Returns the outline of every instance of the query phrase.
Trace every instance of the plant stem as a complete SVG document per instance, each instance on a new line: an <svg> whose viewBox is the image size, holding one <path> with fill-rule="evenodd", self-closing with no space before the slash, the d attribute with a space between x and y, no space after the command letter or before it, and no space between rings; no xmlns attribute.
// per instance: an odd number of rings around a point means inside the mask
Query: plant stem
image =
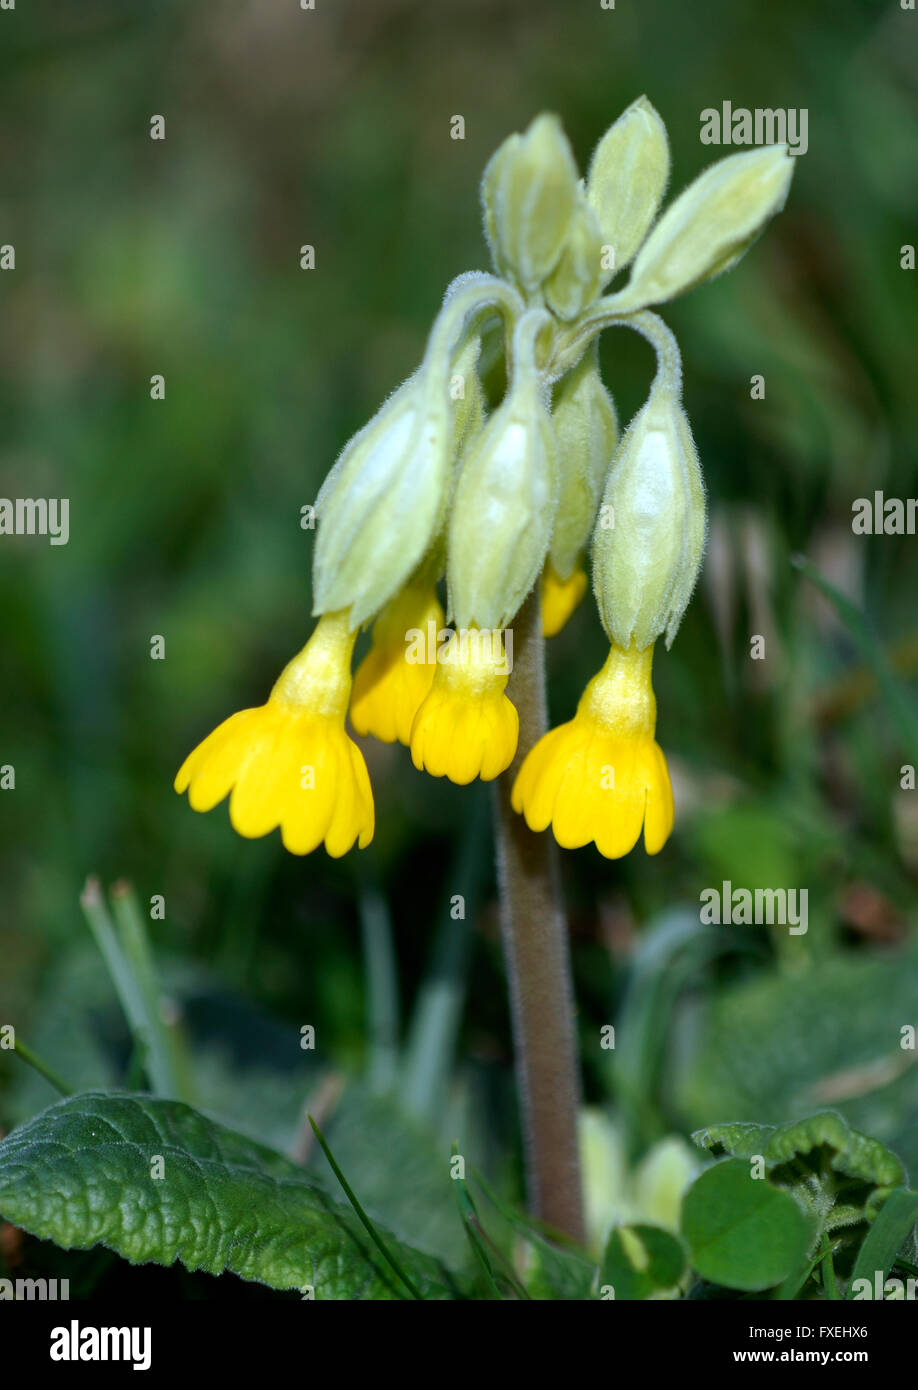
<svg viewBox="0 0 918 1390"><path fill-rule="evenodd" d="M496 785L497 858L503 944L509 985L530 1205L534 1215L550 1227L580 1242L584 1237L577 1130L580 1093L574 1022L574 1004L566 924L560 893L555 842L546 834L535 834L511 807L511 788L524 756L547 729L540 599L537 587L518 614L513 626L514 660L507 692L519 712L520 736L515 760Z"/></svg>
<svg viewBox="0 0 918 1390"><path fill-rule="evenodd" d="M832 1255L833 1247L824 1234L822 1241L821 1259L824 1291L827 1300L838 1300L839 1296Z"/></svg>

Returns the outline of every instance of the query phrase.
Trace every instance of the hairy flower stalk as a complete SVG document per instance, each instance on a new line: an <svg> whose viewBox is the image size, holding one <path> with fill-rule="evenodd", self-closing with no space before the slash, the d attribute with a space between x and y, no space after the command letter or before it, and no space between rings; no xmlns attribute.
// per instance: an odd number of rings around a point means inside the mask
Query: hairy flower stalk
<svg viewBox="0 0 918 1390"><path fill-rule="evenodd" d="M418 368L344 448L316 499L319 531L313 557L313 635L278 680L265 705L230 717L188 756L175 781L194 809L206 812L230 794L230 822L244 838L279 830L287 850L303 855L323 844L332 857L370 842L376 817L366 764L345 729L408 746L415 769L459 784L496 779L499 888L531 1206L548 1226L579 1240L583 1231L577 1149L579 1094L570 965L557 878L556 851L593 844L607 861L629 854L642 837L647 854L661 853L675 824L673 798L665 757L656 740L657 705L650 678L656 644L670 648L702 566L706 502L699 460L682 399L681 363L676 337L652 309L734 265L787 198L793 165L783 144L732 156L709 167L658 217L670 170L668 138L658 112L641 96L601 139L583 181L558 117L544 113L500 146L485 169L480 198L495 273L461 274L447 290ZM587 592L590 563L596 611L609 647L567 723L547 728L542 639L563 629ZM653 343L659 365L646 401L620 438L615 406L601 375L597 335L619 325L633 328ZM363 627L372 627L370 650L351 679L353 645ZM627 284L602 293L626 269Z"/></svg>
<svg viewBox="0 0 918 1390"><path fill-rule="evenodd" d="M525 756L547 728L544 670L544 648L538 590L526 601L514 624L516 659L509 689L520 715L520 740L516 758L495 788L498 879L503 947L508 977L519 1095L522 1115L529 1200L532 1212L550 1227L580 1242L585 1237L577 1131L580 1091L574 1020L575 1013L566 919L561 898L556 847L550 838L534 833L515 812L511 800L511 787Z"/></svg>

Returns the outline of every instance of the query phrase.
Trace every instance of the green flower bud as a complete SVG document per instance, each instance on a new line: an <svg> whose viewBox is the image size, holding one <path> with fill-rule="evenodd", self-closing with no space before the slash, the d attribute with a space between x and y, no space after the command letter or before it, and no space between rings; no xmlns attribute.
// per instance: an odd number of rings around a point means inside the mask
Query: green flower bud
<svg viewBox="0 0 918 1390"><path fill-rule="evenodd" d="M558 496L557 448L550 418L543 402L541 383L533 361L533 338L548 319L542 310L532 310L520 319L513 340L513 378L505 399L470 446L461 467L449 519L447 575L452 617L458 628L501 629L510 622L540 574L548 548Z"/></svg>
<svg viewBox="0 0 918 1390"><path fill-rule="evenodd" d="M616 448L618 427L613 401L599 375L598 344L595 340L576 367L556 385L551 416L558 447L560 482L560 497L551 540L550 559L558 578L566 582L574 571L590 537L603 485Z"/></svg>
<svg viewBox="0 0 918 1390"><path fill-rule="evenodd" d="M518 133L514 133L504 140L485 167L481 185L481 199L485 232L495 270L505 276L509 270L507 264L502 256L499 242L497 210L499 192L503 185L503 172L508 161L513 158L522 138Z"/></svg>
<svg viewBox="0 0 918 1390"><path fill-rule="evenodd" d="M668 139L664 123L646 96L640 96L611 126L595 148L587 180L587 199L597 216L604 244L612 248L612 263L605 267L605 282L630 262L652 224L669 178L670 162Z"/></svg>
<svg viewBox="0 0 918 1390"><path fill-rule="evenodd" d="M622 310L631 310L639 305L661 303L732 267L761 232L768 220L784 207L795 165L784 144L749 151L720 160L699 176L665 212L641 248L633 267L631 279L622 294Z"/></svg>
<svg viewBox="0 0 918 1390"><path fill-rule="evenodd" d="M356 628L380 609L404 583L423 556L438 529L455 433L447 386L422 368L389 398L374 418L348 443L319 492L316 507L319 524L313 566L314 610L316 614L350 608L350 628Z"/></svg>
<svg viewBox="0 0 918 1390"><path fill-rule="evenodd" d="M675 391L654 384L649 400L628 427L609 473L593 537L593 586L601 618L609 638L625 650L633 643L638 650L644 650L665 632L667 646L672 642L695 584L703 551L705 524L705 503L699 463L687 418Z"/></svg>
<svg viewBox="0 0 918 1390"><path fill-rule="evenodd" d="M597 297L602 281L602 238L596 216L584 201L580 199L574 210L563 250L556 266L544 285L544 294L546 302L556 315L564 320L574 319Z"/></svg>
<svg viewBox="0 0 918 1390"><path fill-rule="evenodd" d="M540 114L522 136L512 137L502 145L486 170L483 191L486 224L497 264L508 267L523 288L532 293L552 271L560 256L578 196L578 174L571 150L557 116Z"/></svg>

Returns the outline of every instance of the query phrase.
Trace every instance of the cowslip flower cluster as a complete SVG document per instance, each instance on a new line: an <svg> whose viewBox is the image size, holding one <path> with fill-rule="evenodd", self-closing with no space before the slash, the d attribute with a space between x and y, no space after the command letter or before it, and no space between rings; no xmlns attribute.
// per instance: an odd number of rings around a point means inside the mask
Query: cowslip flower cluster
<svg viewBox="0 0 918 1390"><path fill-rule="evenodd" d="M322 844L333 857L371 841L374 825L373 799L364 756L345 728L409 747L414 767L460 784L497 778L516 758L520 724L509 687L514 618L538 584L544 635L559 633L586 593L589 552L597 610L610 646L601 669L587 685L573 718L542 737L521 760L512 789L512 805L535 831L551 830L564 848L592 843L609 859L629 853L643 832L647 853L660 851L673 825L673 797L665 758L657 742L651 667L658 638L670 645L690 598L703 556L706 508L699 462L681 398L681 365L675 337L651 309L732 266L785 201L793 167L783 144L728 157L710 167L657 217L669 173L669 147L662 119L642 97L606 131L582 180L558 118L543 114L497 149L484 174L481 199L494 272L462 275L449 287L419 367L344 449L319 492L313 571L315 629L302 651L285 668L263 706L232 715L189 755L175 779L195 810L209 810L229 794L230 821L240 835L257 838L279 827L287 850L302 855ZM659 365L647 401L620 439L615 406L600 373L597 335L611 325L631 327L653 343ZM356 635L371 625L370 650L351 677ZM631 266L627 284L604 294L612 277Z"/></svg>

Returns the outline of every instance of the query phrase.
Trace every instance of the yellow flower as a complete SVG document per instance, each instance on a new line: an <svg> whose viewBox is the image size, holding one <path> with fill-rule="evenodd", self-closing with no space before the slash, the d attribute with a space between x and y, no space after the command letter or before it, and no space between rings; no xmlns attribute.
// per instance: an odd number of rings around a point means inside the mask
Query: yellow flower
<svg viewBox="0 0 918 1390"><path fill-rule="evenodd" d="M440 652L432 687L415 716L411 731L410 747L414 765L436 777L445 776L461 786L478 777L486 781L497 777L511 763L517 747L519 722L516 709L504 693L509 672L502 634L472 627L453 634Z"/></svg>
<svg viewBox="0 0 918 1390"><path fill-rule="evenodd" d="M541 603L543 635L550 638L561 631L579 604L586 590L587 576L582 566L578 564L566 581L560 578L549 559L543 570L541 584Z"/></svg>
<svg viewBox="0 0 918 1390"><path fill-rule="evenodd" d="M665 757L655 741L656 704L651 684L652 648L624 650L613 644L603 669L587 685L573 720L547 733L525 758L512 792L513 809L523 814L530 828L539 832L551 825L556 839L563 848L576 848L593 841L606 858L619 858L635 846L643 825L646 851L654 855L664 846L673 825L673 798Z"/></svg>
<svg viewBox="0 0 918 1390"><path fill-rule="evenodd" d="M413 718L431 687L434 678L438 635L446 618L432 586L410 586L399 593L384 609L374 624L371 649L355 673L350 710L351 723L360 735L371 734L382 741L409 744Z"/></svg>
<svg viewBox="0 0 918 1390"><path fill-rule="evenodd" d="M176 777L174 787L180 794L188 788L190 805L197 811L209 811L231 791L230 818L236 832L247 838L260 838L279 826L285 847L293 854L304 855L323 843L331 857L341 857L357 841L362 849L373 838L374 808L368 773L361 752L345 732L344 724L351 687L350 660L356 635L348 631L347 613L343 611L321 617L307 645L283 670L264 706L238 712L222 723L186 759Z"/></svg>

